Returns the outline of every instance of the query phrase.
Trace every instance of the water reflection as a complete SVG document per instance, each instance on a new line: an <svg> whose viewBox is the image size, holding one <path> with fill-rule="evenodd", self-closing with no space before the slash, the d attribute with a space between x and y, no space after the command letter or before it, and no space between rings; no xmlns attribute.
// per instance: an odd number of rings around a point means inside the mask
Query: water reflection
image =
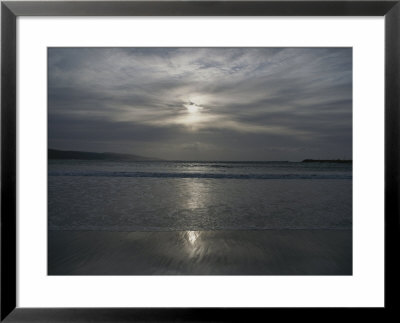
<svg viewBox="0 0 400 323"><path fill-rule="evenodd" d="M198 259L204 256L205 248L205 244L202 238L202 232L200 231L186 231L182 232L184 242L185 250L187 257L192 258L198 258Z"/></svg>
<svg viewBox="0 0 400 323"><path fill-rule="evenodd" d="M191 180L186 182L186 196L187 194L186 204L187 208L192 209L200 208L205 207L208 201L208 191L209 187L203 182L201 181Z"/></svg>
<svg viewBox="0 0 400 323"><path fill-rule="evenodd" d="M200 232L196 231L186 231L185 233L185 237L188 242L192 245L194 246L196 242L200 235Z"/></svg>

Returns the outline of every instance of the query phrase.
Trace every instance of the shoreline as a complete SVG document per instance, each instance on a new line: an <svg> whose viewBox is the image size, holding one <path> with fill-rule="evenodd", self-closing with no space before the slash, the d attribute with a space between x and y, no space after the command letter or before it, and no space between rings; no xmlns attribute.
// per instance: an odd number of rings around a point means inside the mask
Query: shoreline
<svg viewBox="0 0 400 323"><path fill-rule="evenodd" d="M144 231L138 232L48 230L48 275L352 275L352 230L344 229L269 229L261 230L176 231Z"/></svg>

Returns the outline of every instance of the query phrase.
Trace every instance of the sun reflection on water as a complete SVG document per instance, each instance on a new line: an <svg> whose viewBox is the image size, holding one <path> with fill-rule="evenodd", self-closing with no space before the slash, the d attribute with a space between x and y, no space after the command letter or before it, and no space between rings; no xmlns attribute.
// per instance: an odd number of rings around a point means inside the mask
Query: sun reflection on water
<svg viewBox="0 0 400 323"><path fill-rule="evenodd" d="M194 245L199 236L199 233L195 231L187 231L186 234L187 239L190 244Z"/></svg>
<svg viewBox="0 0 400 323"><path fill-rule="evenodd" d="M184 249L187 257L190 258L196 258L201 257L201 256L204 252L205 248L203 239L202 238L202 232L200 231L184 231L183 233L183 237L185 242L184 245Z"/></svg>
<svg viewBox="0 0 400 323"><path fill-rule="evenodd" d="M204 207L207 203L208 196L207 191L207 187L203 182L194 180L191 180L186 183L187 188L187 192L186 207L190 209L195 209Z"/></svg>

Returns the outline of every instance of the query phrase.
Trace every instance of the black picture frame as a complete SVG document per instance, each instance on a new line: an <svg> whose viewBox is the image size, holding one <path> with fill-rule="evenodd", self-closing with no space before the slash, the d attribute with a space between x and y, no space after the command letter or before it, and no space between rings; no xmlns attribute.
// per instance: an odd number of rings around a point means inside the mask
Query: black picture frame
<svg viewBox="0 0 400 323"><path fill-rule="evenodd" d="M16 20L18 16L384 16L385 20L385 308L363 309L370 318L378 317L382 319L381 315L396 310L396 295L399 285L397 258L399 254L399 172L400 152L399 148L400 106L400 1L323 1L266 1L101 1L79 2L35 1L2 1L1 6L1 188L1 321L10 322L87 322L91 321L108 322L112 321L119 322L137 321L142 322L197 321L258 321L266 311L272 311L280 315L286 313L309 316L308 309L286 308L282 309L206 308L64 308L17 308L16 263L16 194L17 190L16 165L17 161L16 142ZM312 309L315 314L321 313L339 318L343 313L347 315L351 309Z"/></svg>

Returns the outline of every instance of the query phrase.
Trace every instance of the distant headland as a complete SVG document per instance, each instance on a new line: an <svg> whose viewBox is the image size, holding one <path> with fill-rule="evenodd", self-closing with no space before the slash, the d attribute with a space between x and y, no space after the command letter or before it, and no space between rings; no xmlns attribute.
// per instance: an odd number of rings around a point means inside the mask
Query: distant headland
<svg viewBox="0 0 400 323"><path fill-rule="evenodd" d="M64 159L87 160L105 160L128 161L150 161L161 160L156 158L146 157L130 154L124 154L104 152L104 153L91 152L77 151L68 151L53 149L48 149L48 159Z"/></svg>
<svg viewBox="0 0 400 323"><path fill-rule="evenodd" d="M306 163L352 163L352 160L334 159L325 160L311 159L305 159L301 162Z"/></svg>

